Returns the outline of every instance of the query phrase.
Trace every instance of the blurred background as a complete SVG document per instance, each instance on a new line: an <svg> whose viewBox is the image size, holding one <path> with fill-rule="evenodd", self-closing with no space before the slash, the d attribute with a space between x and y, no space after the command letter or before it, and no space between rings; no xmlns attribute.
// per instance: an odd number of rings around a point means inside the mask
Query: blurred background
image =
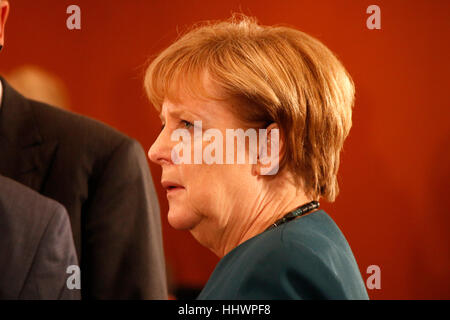
<svg viewBox="0 0 450 320"><path fill-rule="evenodd" d="M11 10L6 29L6 44L0 56L0 74L25 95L57 105L102 121L138 140L147 152L160 130L160 121L156 112L146 100L142 85L143 72L148 61L175 39L179 31L183 31L194 23L205 20L228 19L234 11L257 17L262 25L281 24L297 28L321 40L340 58L352 76L356 86L356 101L353 118L353 127L344 149L340 171L340 194L335 203L322 205L337 223L348 239L359 265L364 281L368 278L367 268L371 265L379 265L381 272L381 289L367 290L371 299L450 299L450 199L449 189L450 169L449 39L450 31L450 1L412 1L317 0L313 1L171 0L90 1L86 0L10 0ZM203 287L218 261L217 257L197 243L188 232L174 230L168 224L166 215L168 207L165 193L160 184L161 170L157 165L149 164L160 201L165 251L172 294L178 298L190 297ZM66 26L67 6L77 4L81 10L81 30L69 30ZM381 30L370 30L366 27L367 7L374 4L381 8Z"/></svg>

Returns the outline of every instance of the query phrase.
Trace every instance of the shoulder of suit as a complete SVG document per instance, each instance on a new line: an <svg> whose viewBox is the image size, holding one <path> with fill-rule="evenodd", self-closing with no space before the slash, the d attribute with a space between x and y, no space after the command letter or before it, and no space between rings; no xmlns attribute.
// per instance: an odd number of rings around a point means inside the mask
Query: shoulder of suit
<svg viewBox="0 0 450 320"><path fill-rule="evenodd" d="M275 263L286 264L297 264L304 265L304 261L314 259L318 261L326 262L330 257L342 253L347 253L348 245L337 227L328 215L324 212L317 212L279 226L274 229L265 232L256 238L251 245L256 258L262 260L269 259Z"/></svg>
<svg viewBox="0 0 450 320"><path fill-rule="evenodd" d="M0 217L1 225L10 231L21 227L20 226L46 225L51 218L55 215L63 219L67 219L67 213L65 209L61 204L54 200L46 197L31 189L11 179L0 175L0 202L1 212Z"/></svg>
<svg viewBox="0 0 450 320"><path fill-rule="evenodd" d="M85 142L88 144L108 144L117 145L126 140L134 140L116 129L100 121L69 111L58 108L47 104L32 100L28 100L32 109L40 132L44 139L52 139L54 138L71 140L75 138L77 142Z"/></svg>

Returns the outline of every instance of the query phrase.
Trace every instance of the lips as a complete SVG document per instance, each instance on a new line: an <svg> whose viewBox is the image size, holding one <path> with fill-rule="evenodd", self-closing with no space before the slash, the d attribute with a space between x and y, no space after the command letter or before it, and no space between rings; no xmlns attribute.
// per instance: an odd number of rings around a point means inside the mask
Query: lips
<svg viewBox="0 0 450 320"><path fill-rule="evenodd" d="M167 192L171 192L179 190L186 189L180 184L172 181L166 180L165 180L161 182L162 184L162 185Z"/></svg>

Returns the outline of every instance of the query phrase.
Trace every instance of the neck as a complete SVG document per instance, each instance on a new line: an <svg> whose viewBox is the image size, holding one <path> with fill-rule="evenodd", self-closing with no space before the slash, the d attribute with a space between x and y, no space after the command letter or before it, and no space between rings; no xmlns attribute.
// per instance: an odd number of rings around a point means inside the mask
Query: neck
<svg viewBox="0 0 450 320"><path fill-rule="evenodd" d="M222 257L239 245L263 232L277 220L281 218L286 214L299 206L309 202L313 200L306 196L304 192L292 184L288 183L283 179L276 179L268 183L266 187L260 190L257 196L253 199L253 203L245 204L240 204L229 220L226 227L220 234L221 236L217 238L218 233L216 233L216 240L210 242L213 246L208 246L217 256Z"/></svg>

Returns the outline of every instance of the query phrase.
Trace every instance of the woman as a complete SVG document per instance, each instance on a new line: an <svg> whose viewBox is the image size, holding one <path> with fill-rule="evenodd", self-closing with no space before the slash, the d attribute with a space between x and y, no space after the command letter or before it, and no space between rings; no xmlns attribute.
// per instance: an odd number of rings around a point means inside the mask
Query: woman
<svg viewBox="0 0 450 320"><path fill-rule="evenodd" d="M353 82L340 62L323 44L302 32L286 27L267 27L258 25L254 19L243 16L224 22L206 24L191 30L157 56L148 67L144 83L149 98L159 113L163 124L161 132L149 151L149 158L162 167L162 185L166 189L169 204L168 221L175 229L188 229L198 241L218 255L221 259L198 299L368 299L358 267L348 243L339 229L324 211L318 210L320 197L333 202L338 192L337 175L341 148L350 129L354 90ZM251 133L264 133L268 139L257 139L257 148L251 148ZM235 144L247 132L249 148L242 149ZM237 134L229 140L228 132Z"/></svg>

